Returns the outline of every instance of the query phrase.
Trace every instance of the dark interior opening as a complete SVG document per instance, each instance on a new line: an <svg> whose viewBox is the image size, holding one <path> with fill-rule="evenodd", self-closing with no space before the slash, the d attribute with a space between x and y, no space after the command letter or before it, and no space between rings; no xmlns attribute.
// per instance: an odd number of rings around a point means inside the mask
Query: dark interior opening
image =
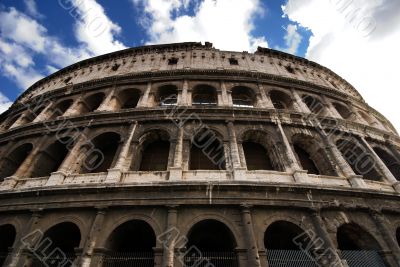
<svg viewBox="0 0 400 267"><path fill-rule="evenodd" d="M81 114L88 113L92 112L98 109L102 102L104 98L104 94L102 93L97 93L87 97L84 101L84 107L82 111L81 110Z"/></svg>
<svg viewBox="0 0 400 267"><path fill-rule="evenodd" d="M387 167L391 172L396 179L400 181L400 162L395 158L383 149L376 147L375 146L374 150L378 156L379 156Z"/></svg>
<svg viewBox="0 0 400 267"><path fill-rule="evenodd" d="M217 93L215 88L211 86L205 85L200 85L194 88L192 95L192 104L195 105L217 105Z"/></svg>
<svg viewBox="0 0 400 267"><path fill-rule="evenodd" d="M59 103L53 108L51 116L48 118L51 120L55 119L60 116L63 116L64 114L71 105L72 105L73 101L69 99L70 100L65 100Z"/></svg>
<svg viewBox="0 0 400 267"><path fill-rule="evenodd" d="M177 87L174 85L166 85L159 88L157 96L158 96L158 101L160 106L168 106L175 105L177 104L177 100L178 92Z"/></svg>
<svg viewBox="0 0 400 267"><path fill-rule="evenodd" d="M350 224L345 224L339 227L337 231L337 235L338 249L341 250L374 250L379 251L380 247L376 240L371 235L356 224L348 223Z"/></svg>
<svg viewBox="0 0 400 267"><path fill-rule="evenodd" d="M319 175L321 173L320 172L315 163L308 152L299 146L295 144L294 147L294 149L297 155L301 165L303 169L308 171L308 173L313 174Z"/></svg>
<svg viewBox="0 0 400 267"><path fill-rule="evenodd" d="M270 98L276 110L277 109L291 109L292 107L293 106L291 97L287 94L283 92L274 90L270 92Z"/></svg>
<svg viewBox="0 0 400 267"><path fill-rule="evenodd" d="M341 104L337 103L333 103L333 105L338 112L341 116L344 119L348 119L352 114L349 109L345 106Z"/></svg>
<svg viewBox="0 0 400 267"><path fill-rule="evenodd" d="M30 144L24 144L18 147L5 157L3 159L1 163L0 174L0 181L4 181L4 178L12 176L18 169L23 162L31 152L33 147L32 144L28 143Z"/></svg>
<svg viewBox="0 0 400 267"><path fill-rule="evenodd" d="M158 140L146 145L142 153L142 157L139 171L163 171L167 170L168 166L168 159L170 147L170 143L168 141Z"/></svg>
<svg viewBox="0 0 400 267"><path fill-rule="evenodd" d="M274 170L266 149L261 145L257 143L249 141L247 141L242 143L243 148L245 156L247 168L249 170Z"/></svg>
<svg viewBox="0 0 400 267"><path fill-rule="evenodd" d="M232 90L232 94L231 92L232 98L233 106L240 107L254 107L255 98L254 94L251 89L250 89L246 87L234 87Z"/></svg>
<svg viewBox="0 0 400 267"><path fill-rule="evenodd" d="M2 266L5 261L7 256L9 252L9 248L12 248L14 244L16 236L16 232L15 227L10 224L0 225L0 266Z"/></svg>
<svg viewBox="0 0 400 267"><path fill-rule="evenodd" d="M136 89L126 89L119 94L120 108L121 109L127 109L136 108L140 98L140 91Z"/></svg>
<svg viewBox="0 0 400 267"><path fill-rule="evenodd" d="M222 141L216 136L211 132L207 131L203 131L195 136L192 141L190 153L190 170L218 170L225 169L225 156L224 147Z"/></svg>
<svg viewBox="0 0 400 267"><path fill-rule="evenodd" d="M265 233L264 240L264 245L267 250L299 250L303 247L304 248L309 247L310 239L301 228L294 224L289 222L283 221L278 221L271 224L267 229Z"/></svg>
<svg viewBox="0 0 400 267"><path fill-rule="evenodd" d="M324 106L319 100L311 96L307 96L309 95L303 97L303 99L304 103L307 105L311 112L316 114L319 115L322 113Z"/></svg>

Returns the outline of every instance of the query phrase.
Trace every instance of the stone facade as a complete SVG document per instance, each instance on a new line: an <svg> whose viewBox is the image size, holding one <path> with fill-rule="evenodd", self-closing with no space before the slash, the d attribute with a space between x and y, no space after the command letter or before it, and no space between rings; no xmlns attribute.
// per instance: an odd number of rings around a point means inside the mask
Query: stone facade
<svg viewBox="0 0 400 267"><path fill-rule="evenodd" d="M400 214L398 210L400 189L400 138L389 121L366 104L358 92L348 83L330 70L315 63L285 53L263 48L254 53L219 51L209 43L182 43L133 48L76 63L34 84L0 118L0 261L5 266L38 266L40 259L51 266L68 266L73 262L78 266L127 266L118 261L119 256L131 261L131 266L194 266L193 259L209 261L197 266L277 266L273 253L295 252L322 266L353 266L348 251L363 251L370 266L400 266Z"/></svg>

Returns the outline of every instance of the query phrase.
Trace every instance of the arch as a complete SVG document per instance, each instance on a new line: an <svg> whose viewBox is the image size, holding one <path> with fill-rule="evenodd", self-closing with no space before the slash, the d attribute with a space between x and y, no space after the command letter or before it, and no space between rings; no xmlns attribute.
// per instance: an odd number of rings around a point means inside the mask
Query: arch
<svg viewBox="0 0 400 267"><path fill-rule="evenodd" d="M168 159L170 148L170 142L166 140L163 140L161 137L156 140L154 140L149 143L143 148L140 166L139 171L166 171L168 167Z"/></svg>
<svg viewBox="0 0 400 267"><path fill-rule="evenodd" d="M117 99L118 101L116 109L127 109L136 108L138 103L141 96L141 91L138 89L131 88L123 90L117 94Z"/></svg>
<svg viewBox="0 0 400 267"><path fill-rule="evenodd" d="M303 169L308 171L308 173L313 174L319 175L321 173L320 172L315 163L308 152L297 144L294 144L293 147L299 161Z"/></svg>
<svg viewBox="0 0 400 267"><path fill-rule="evenodd" d="M7 130L11 128L16 121L17 123L17 121L22 115L23 114L18 114L12 117L11 118L11 119L5 121L5 130Z"/></svg>
<svg viewBox="0 0 400 267"><path fill-rule="evenodd" d="M46 106L42 104L43 105L35 106L29 106L29 108L33 108L29 110L27 114L23 117L23 122L22 120L21 125L24 124L30 123L34 121L41 113L45 108Z"/></svg>
<svg viewBox="0 0 400 267"><path fill-rule="evenodd" d="M81 233L79 227L75 224L71 222L61 222L49 228L43 235L38 246L36 246L37 251L38 255L43 255L43 250L46 246L46 253L50 253L44 257L39 259L35 256L33 266L42 266L43 262L49 266L71 266L76 257L75 253L75 249L80 247L78 246L81 242Z"/></svg>
<svg viewBox="0 0 400 267"><path fill-rule="evenodd" d="M263 146L255 142L251 141L246 141L242 143L242 144L246 162L247 169L250 170L273 170L273 167L267 151Z"/></svg>
<svg viewBox="0 0 400 267"><path fill-rule="evenodd" d="M108 238L105 247L112 251L104 259L104 266L113 266L117 264L122 260L124 265L150 267L154 266L154 257L153 248L156 247L156 236L153 228L146 222L142 220L131 220L123 223L114 229Z"/></svg>
<svg viewBox="0 0 400 267"><path fill-rule="evenodd" d="M2 266L6 259L9 252L9 248L12 248L16 239L16 230L14 226L10 224L3 224L5 225L0 225L0 241L1 239L0 246L0 266Z"/></svg>
<svg viewBox="0 0 400 267"><path fill-rule="evenodd" d="M4 180L4 178L12 176L18 169L31 152L34 146L30 143L26 143L21 145L16 148L10 153L5 157L3 159L1 163L0 172L0 182Z"/></svg>
<svg viewBox="0 0 400 267"><path fill-rule="evenodd" d="M383 149L378 147L374 147L373 149L375 152L380 158L391 172L396 179L400 181L400 162L393 156Z"/></svg>
<svg viewBox="0 0 400 267"><path fill-rule="evenodd" d="M157 101L159 106L172 106L177 104L178 94L178 89L176 85L168 84L169 85L164 85L159 87L157 91Z"/></svg>
<svg viewBox="0 0 400 267"><path fill-rule="evenodd" d="M275 109L292 109L293 107L293 102L292 98L288 94L278 90L273 90L269 92L270 98L272 102Z"/></svg>
<svg viewBox="0 0 400 267"><path fill-rule="evenodd" d="M73 103L72 99L68 99L60 102L56 105L55 106L52 110L52 112L49 118L49 120L51 120L55 119L60 116L63 116L66 111L70 108Z"/></svg>
<svg viewBox="0 0 400 267"><path fill-rule="evenodd" d="M363 111L359 110L358 112L361 116L367 123L370 126L374 125L375 123L374 119L369 115Z"/></svg>
<svg viewBox="0 0 400 267"><path fill-rule="evenodd" d="M195 86L192 93L192 105L210 105L214 106L218 104L217 90L212 86L203 84Z"/></svg>
<svg viewBox="0 0 400 267"><path fill-rule="evenodd" d="M321 116L324 111L325 105L318 99L312 96L308 95L304 95L303 98L303 102L305 103L312 113L314 113Z"/></svg>
<svg viewBox="0 0 400 267"><path fill-rule="evenodd" d="M38 159L35 161L34 166L30 173L26 174L27 177L41 177L50 176L52 172L57 171L60 166L67 155L69 150L68 147L72 142L72 138L65 137L56 141L50 145L38 155Z"/></svg>
<svg viewBox="0 0 400 267"><path fill-rule="evenodd" d="M335 102L333 104L334 107L344 120L345 119L349 119L351 117L352 113L349 108L342 104Z"/></svg>
<svg viewBox="0 0 400 267"><path fill-rule="evenodd" d="M353 139L354 140L345 139L341 139L336 142L336 145L349 165L350 165L356 175L361 175L366 179L376 181L380 181L382 178L381 174L377 170L375 161L370 154L366 152L362 146L358 144L357 140Z"/></svg>
<svg viewBox="0 0 400 267"><path fill-rule="evenodd" d="M90 95L83 100L80 112L80 114L83 114L92 112L98 109L104 99L105 95L105 94L101 92Z"/></svg>
<svg viewBox="0 0 400 267"><path fill-rule="evenodd" d="M230 266L237 266L238 262L235 250L237 243L231 230L223 223L217 220L211 219L205 219L192 226L187 236L188 237L186 245L187 252L184 258L185 266L196 266L199 260L203 260L215 267Z"/></svg>
<svg viewBox="0 0 400 267"><path fill-rule="evenodd" d="M224 145L221 139L217 135L216 133L208 128L204 128L199 130L196 135L192 138L190 151L189 166L190 170L225 170L226 166L225 154Z"/></svg>
<svg viewBox="0 0 400 267"><path fill-rule="evenodd" d="M340 226L337 230L336 239L337 237L338 250L350 250L354 251L361 250L371 250L380 251L381 249L379 244L373 236L358 225L359 224L352 223L345 223Z"/></svg>
<svg viewBox="0 0 400 267"><path fill-rule="evenodd" d="M243 86L235 86L237 87L233 87L231 91L232 101L234 107L254 107L255 105L256 99L255 94L253 90L247 87Z"/></svg>
<svg viewBox="0 0 400 267"><path fill-rule="evenodd" d="M120 134L113 132L106 132L97 136L91 140L90 144L91 146L87 152L85 148L83 152L86 156L87 155L85 160L81 167L80 173L89 173L106 172L112 165L116 156L119 146L121 139Z"/></svg>

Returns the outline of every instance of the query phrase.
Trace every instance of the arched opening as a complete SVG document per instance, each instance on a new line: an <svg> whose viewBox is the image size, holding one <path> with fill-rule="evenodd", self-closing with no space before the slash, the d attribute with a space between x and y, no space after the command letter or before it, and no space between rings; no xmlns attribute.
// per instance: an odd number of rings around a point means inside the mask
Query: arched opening
<svg viewBox="0 0 400 267"><path fill-rule="evenodd" d="M359 110L361 111L358 111L358 112L361 116L366 122L369 126L373 126L375 123L375 122L372 117L368 115L363 111Z"/></svg>
<svg viewBox="0 0 400 267"><path fill-rule="evenodd" d="M276 221L269 226L266 231L264 237L264 243L267 255L267 258L269 266L299 266L316 267L318 266L315 260L310 257L313 253L314 248L310 237L299 227L291 222L283 221Z"/></svg>
<svg viewBox="0 0 400 267"><path fill-rule="evenodd" d="M80 114L83 114L92 112L98 109L102 102L105 96L104 93L95 93L85 98L83 102L82 103Z"/></svg>
<svg viewBox="0 0 400 267"><path fill-rule="evenodd" d="M314 97L307 95L305 96L303 96L303 100L312 113L314 113L321 116L324 110L324 105L321 101Z"/></svg>
<svg viewBox="0 0 400 267"><path fill-rule="evenodd" d="M238 266L238 260L235 252L236 242L231 230L224 224L216 220L207 219L197 223L190 229L188 236L188 241L186 245L187 250L185 254L184 261L186 267L191 267L198 266L199 262L203 261L204 265L200 266L212 266L216 267L233 266L233 267Z"/></svg>
<svg viewBox="0 0 400 267"><path fill-rule="evenodd" d="M293 102L290 96L287 94L281 91L275 90L273 90L269 92L270 98L276 110L277 109L292 109L293 107Z"/></svg>
<svg viewBox="0 0 400 267"><path fill-rule="evenodd" d="M35 162L34 168L32 169L31 173L26 174L27 177L41 177L50 176L52 172L57 171L60 166L67 155L69 151L67 147L71 142L71 138L61 138L61 139L48 146L47 148L38 155L38 159Z"/></svg>
<svg viewBox="0 0 400 267"><path fill-rule="evenodd" d="M157 94L157 100L160 106L172 106L177 104L178 92L178 90L176 86L174 85L164 85L159 88Z"/></svg>
<svg viewBox="0 0 400 267"><path fill-rule="evenodd" d="M249 88L241 86L237 86L232 89L232 94L231 92L232 98L232 102L234 107L254 107L255 103L255 96L253 90Z"/></svg>
<svg viewBox="0 0 400 267"><path fill-rule="evenodd" d="M362 266L373 267L384 267L385 265L379 253L381 250L380 246L373 236L364 230L359 226L350 222L339 227L337 231L337 238L338 248L341 252L342 258L346 260L349 266L350 267Z"/></svg>
<svg viewBox="0 0 400 267"><path fill-rule="evenodd" d="M16 237L16 230L14 226L10 224L0 225L0 266L4 266L3 265L8 255L9 251L9 249L13 247Z"/></svg>
<svg viewBox="0 0 400 267"><path fill-rule="evenodd" d="M308 171L308 173L313 174L319 175L321 173L320 172L317 167L310 155L306 150L302 149L299 145L295 144L294 145L294 150L303 169Z"/></svg>
<svg viewBox="0 0 400 267"><path fill-rule="evenodd" d="M23 122L22 120L21 125L33 122L41 113L45 108L44 104L39 106L37 106L30 110L28 112L23 118Z"/></svg>
<svg viewBox="0 0 400 267"><path fill-rule="evenodd" d="M53 267L60 266L64 266L68 267L72 265L76 257L75 253L75 249L79 247L81 240L81 235L79 227L73 223L69 222L64 222L56 225L47 230L44 234L40 242L34 247L38 250L34 253L39 256L33 258L32 266L49 266Z"/></svg>
<svg viewBox="0 0 400 267"><path fill-rule="evenodd" d="M11 127L12 127L15 122L21 117L21 114L18 114L16 115L9 120L6 120L5 122L6 126L5 124L5 130L7 130Z"/></svg>
<svg viewBox="0 0 400 267"><path fill-rule="evenodd" d="M27 143L29 144L24 144L20 146L15 149L5 157L3 159L1 163L0 172L0 182L1 182L6 178L12 176L18 169L27 157L31 152L33 148L33 144Z"/></svg>
<svg viewBox="0 0 400 267"><path fill-rule="evenodd" d="M341 116L343 119L347 119L351 117L352 113L347 107L339 103L335 102L334 104L333 102L333 105L337 111Z"/></svg>
<svg viewBox="0 0 400 267"><path fill-rule="evenodd" d="M52 110L52 114L50 115L49 120L53 120L60 116L63 116L64 114L72 104L74 102L70 99L62 101L55 106Z"/></svg>
<svg viewBox="0 0 400 267"><path fill-rule="evenodd" d="M396 239L399 246L400 248L400 226L398 229L397 227L396 234Z"/></svg>
<svg viewBox="0 0 400 267"><path fill-rule="evenodd" d="M250 141L246 141L242 143L242 144L246 162L247 168L249 170L274 170L270 159L267 150L261 145L255 142Z"/></svg>
<svg viewBox="0 0 400 267"><path fill-rule="evenodd" d="M216 89L214 87L207 85L198 85L193 89L192 96L192 105L217 105L218 102L217 93Z"/></svg>
<svg viewBox="0 0 400 267"><path fill-rule="evenodd" d="M141 91L137 89L125 89L119 93L117 98L118 100L118 107L115 109L129 109L136 108L138 103L141 96Z"/></svg>
<svg viewBox="0 0 400 267"><path fill-rule="evenodd" d="M391 172L396 179L400 181L400 162L391 155L386 151L385 150L378 147L375 147L373 148L375 152L381 159L387 167Z"/></svg>
<svg viewBox="0 0 400 267"><path fill-rule="evenodd" d="M189 159L190 170L225 170L225 155L223 142L220 139L214 132L208 129L203 129L192 138L190 153L190 161Z"/></svg>
<svg viewBox="0 0 400 267"><path fill-rule="evenodd" d="M92 173L105 172L110 169L114 161L116 154L118 150L121 138L119 134L112 132L108 132L100 135L94 138L91 142L91 146L88 152L85 146L83 153L87 156L82 165L80 173Z"/></svg>
<svg viewBox="0 0 400 267"><path fill-rule="evenodd" d="M356 144L354 141L341 139L336 142L337 147L341 152L343 156L351 167L356 175L361 175L366 179L376 181L380 181L382 178L381 174L377 171L376 167L376 163L372 156L367 152L361 146Z"/></svg>
<svg viewBox="0 0 400 267"><path fill-rule="evenodd" d="M106 248L110 250L107 256L104 257L103 262L103 266L129 266L152 267L154 266L154 256L153 249L156 245L156 236L151 226L147 223L141 220L133 220L124 223L116 228L111 234L106 243Z"/></svg>
<svg viewBox="0 0 400 267"><path fill-rule="evenodd" d="M168 159L170 147L169 141L158 140L148 144L147 144L142 153L142 157L139 171L166 171L168 167Z"/></svg>

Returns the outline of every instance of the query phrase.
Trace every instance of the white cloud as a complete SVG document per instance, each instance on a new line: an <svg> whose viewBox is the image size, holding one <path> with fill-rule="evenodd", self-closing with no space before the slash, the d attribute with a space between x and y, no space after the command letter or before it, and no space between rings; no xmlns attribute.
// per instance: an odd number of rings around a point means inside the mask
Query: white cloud
<svg viewBox="0 0 400 267"><path fill-rule="evenodd" d="M12 104L12 103L0 90L0 114L6 111Z"/></svg>
<svg viewBox="0 0 400 267"><path fill-rule="evenodd" d="M287 47L288 48L276 47L276 49L289 53L293 54L297 54L297 51L302 40L302 36L297 32L298 28L297 25L291 24L289 24L286 29L286 34L284 37L285 43Z"/></svg>
<svg viewBox="0 0 400 267"><path fill-rule="evenodd" d="M289 0L287 5L283 7L284 12L290 19L311 30L313 34L307 53L308 58L330 68L354 85L359 92L363 95L368 103L386 116L400 131L400 120L398 106L398 101L400 94L398 90L398 68L396 63L400 61L400 53L398 53L398 46L400 42L400 30L398 26L400 21L400 1L394 0L383 0L367 1L359 0L347 1Z"/></svg>
<svg viewBox="0 0 400 267"><path fill-rule="evenodd" d="M43 18L43 15L38 12L37 6L35 0L24 0L24 2L26 9L27 13L32 16L38 18Z"/></svg>
<svg viewBox="0 0 400 267"><path fill-rule="evenodd" d="M244 51L254 51L257 45L267 47L268 45L264 37L253 36L252 31L254 27L253 22L257 15L262 15L264 10L261 1L257 0L204 0L196 5L193 16L183 14L189 5L189 1L177 0L131 0L135 5L144 8L145 16L141 18L141 23L148 28L148 33L150 37L150 43L165 43L191 41L210 41L218 48L227 50Z"/></svg>

